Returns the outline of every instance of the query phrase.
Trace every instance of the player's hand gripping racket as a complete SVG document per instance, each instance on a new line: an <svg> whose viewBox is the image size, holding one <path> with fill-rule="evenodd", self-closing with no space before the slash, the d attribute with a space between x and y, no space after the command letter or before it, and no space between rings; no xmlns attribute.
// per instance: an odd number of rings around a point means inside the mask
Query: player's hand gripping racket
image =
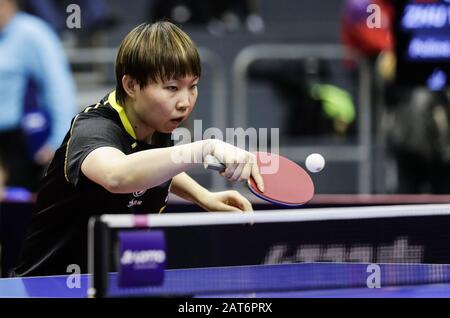
<svg viewBox="0 0 450 318"><path fill-rule="evenodd" d="M272 153L256 152L257 164L264 182L264 192L259 191L255 182L251 176L248 183L249 189L257 196L262 199L269 202L285 206L297 206L302 205L311 200L314 194L314 185L311 178L303 168L286 158ZM222 172L225 170L225 165L212 155L208 155L205 159L205 168Z"/></svg>

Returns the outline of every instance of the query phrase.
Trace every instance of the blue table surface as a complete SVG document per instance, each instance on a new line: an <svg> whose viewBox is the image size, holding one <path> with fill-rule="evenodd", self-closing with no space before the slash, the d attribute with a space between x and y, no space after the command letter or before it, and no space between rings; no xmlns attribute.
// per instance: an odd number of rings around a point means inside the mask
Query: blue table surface
<svg viewBox="0 0 450 318"><path fill-rule="evenodd" d="M170 296L221 297L268 297L272 298L281 297L293 298L298 297L358 297L450 297L450 265L396 264L379 264L381 288L367 288L367 280L374 273L368 269L368 264L346 263L299 263L297 264L260 265L204 268L166 270L163 285L159 286L132 288L121 288L117 286L117 273L109 273L109 295L114 297L135 296ZM74 286L74 277L62 276L18 278L8 278L0 279L0 297L86 297L89 283L90 275L80 275L80 287Z"/></svg>

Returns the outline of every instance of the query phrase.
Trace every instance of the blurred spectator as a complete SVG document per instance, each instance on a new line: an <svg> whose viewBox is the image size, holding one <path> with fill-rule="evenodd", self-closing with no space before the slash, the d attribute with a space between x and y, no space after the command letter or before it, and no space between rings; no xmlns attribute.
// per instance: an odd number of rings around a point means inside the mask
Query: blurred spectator
<svg viewBox="0 0 450 318"><path fill-rule="evenodd" d="M397 183L395 193L450 193L450 184L447 180L450 176L450 137L449 132L450 100L444 91L432 91L428 88L416 86L400 86L395 83L395 72L397 60L394 51L394 11L393 2L386 0L347 0L344 5L342 20L342 39L344 44L367 58L370 63L372 71L372 105L384 105L383 116L375 117L374 126L379 128L376 132L381 134L381 129L385 129L388 152L393 155L397 171ZM381 23L380 28L372 28L368 26L367 21L370 14L367 9L370 4L376 4L381 11ZM380 88L385 94L380 95Z"/></svg>
<svg viewBox="0 0 450 318"><path fill-rule="evenodd" d="M187 23L204 25L211 34L220 35L226 32L232 32L240 30L243 26L249 31L253 33L260 33L264 31L264 22L261 16L260 9L260 0L220 0L214 1L192 0L156 0L151 9L151 20L169 19L179 24Z"/></svg>
<svg viewBox="0 0 450 318"><path fill-rule="evenodd" d="M450 137L450 97L443 91L432 91L425 87L415 87L411 89L404 89L398 95L398 99L386 118L384 124L388 134L387 141L390 152L395 156L398 179L397 193L423 193L446 194L450 193Z"/></svg>
<svg viewBox="0 0 450 318"><path fill-rule="evenodd" d="M383 52L392 52L394 47L392 26L394 14L393 8L388 0L346 0L344 5L342 19L342 39L344 44L359 52L367 57L374 58L378 57ZM377 5L380 10L380 27L369 27L368 22L370 14L366 9L372 4Z"/></svg>
<svg viewBox="0 0 450 318"><path fill-rule="evenodd" d="M343 7L341 21L341 39L344 45L367 59L370 68L371 84L371 94L372 107L381 104L380 100L384 102L384 97L379 94L380 89L379 84L392 84L395 75L396 59L394 52L394 36L393 32L394 8L389 0L345 0ZM372 125L377 130L377 124L380 119L376 108L372 108L372 113L374 116ZM378 15L368 9L370 5L376 5L380 14ZM354 69L353 62L346 61L346 65ZM379 22L380 24L375 27L373 25L369 26L369 22ZM371 21L372 16L379 17L379 21Z"/></svg>
<svg viewBox="0 0 450 318"><path fill-rule="evenodd" d="M18 11L18 0L0 0L0 95L2 99L0 106L0 161L3 165L3 175L7 186L16 187L22 187L36 192L43 167L52 159L55 150L61 142L73 116L77 112L74 82L61 44L56 34L40 19Z"/></svg>

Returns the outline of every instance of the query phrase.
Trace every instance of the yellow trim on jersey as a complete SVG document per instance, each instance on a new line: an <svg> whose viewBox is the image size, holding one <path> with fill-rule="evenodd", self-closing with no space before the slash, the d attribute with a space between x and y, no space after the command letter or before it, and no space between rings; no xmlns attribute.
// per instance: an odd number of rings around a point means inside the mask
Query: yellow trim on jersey
<svg viewBox="0 0 450 318"><path fill-rule="evenodd" d="M79 115L79 114L74 118L71 129L70 130L70 136L68 141L67 142L65 155L64 166L64 173L66 181L70 183L70 181L67 174L67 164L68 150L69 146L72 136L73 128L77 119Z"/></svg>
<svg viewBox="0 0 450 318"><path fill-rule="evenodd" d="M107 102L113 107L119 115L121 121L124 127L128 134L136 140L136 135L129 120L126 115L124 108L116 102L116 92L114 91L109 94ZM67 173L67 164L68 150L69 146L72 136L73 128L77 119L79 115L79 113L73 121L73 123L70 129L70 136L66 146L65 158L64 163L64 173L66 181L70 183ZM88 113L92 108L96 109L101 106L101 103L97 103L94 107L91 106L86 108L82 113ZM131 145L133 149L138 145L136 141ZM162 211L165 207L160 210Z"/></svg>
<svg viewBox="0 0 450 318"><path fill-rule="evenodd" d="M126 114L124 109L121 105L116 102L116 91L114 91L109 94L108 98L108 102L117 112L124 127L128 134L134 138L136 140L137 138L133 128Z"/></svg>
<svg viewBox="0 0 450 318"><path fill-rule="evenodd" d="M72 136L73 128L75 124L76 120L80 114L78 114L73 121L73 123L70 129L70 136L66 146L65 158L64 163L64 173L66 181L70 183L67 173L67 165L68 149ZM86 113L90 111L93 107L89 106L91 107L87 107L83 112L84 113ZM97 108L101 105L98 102L94 108Z"/></svg>
<svg viewBox="0 0 450 318"><path fill-rule="evenodd" d="M166 207L166 205L165 205L162 207L161 208L158 213L161 214L164 210Z"/></svg>

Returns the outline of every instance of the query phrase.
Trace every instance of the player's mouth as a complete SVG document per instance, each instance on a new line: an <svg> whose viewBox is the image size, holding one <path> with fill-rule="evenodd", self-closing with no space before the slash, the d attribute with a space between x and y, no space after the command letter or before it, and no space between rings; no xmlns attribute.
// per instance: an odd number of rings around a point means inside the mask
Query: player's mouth
<svg viewBox="0 0 450 318"><path fill-rule="evenodd" d="M180 117L174 118L170 120L171 122L172 123L176 125L179 125L184 119L183 115L182 117Z"/></svg>

